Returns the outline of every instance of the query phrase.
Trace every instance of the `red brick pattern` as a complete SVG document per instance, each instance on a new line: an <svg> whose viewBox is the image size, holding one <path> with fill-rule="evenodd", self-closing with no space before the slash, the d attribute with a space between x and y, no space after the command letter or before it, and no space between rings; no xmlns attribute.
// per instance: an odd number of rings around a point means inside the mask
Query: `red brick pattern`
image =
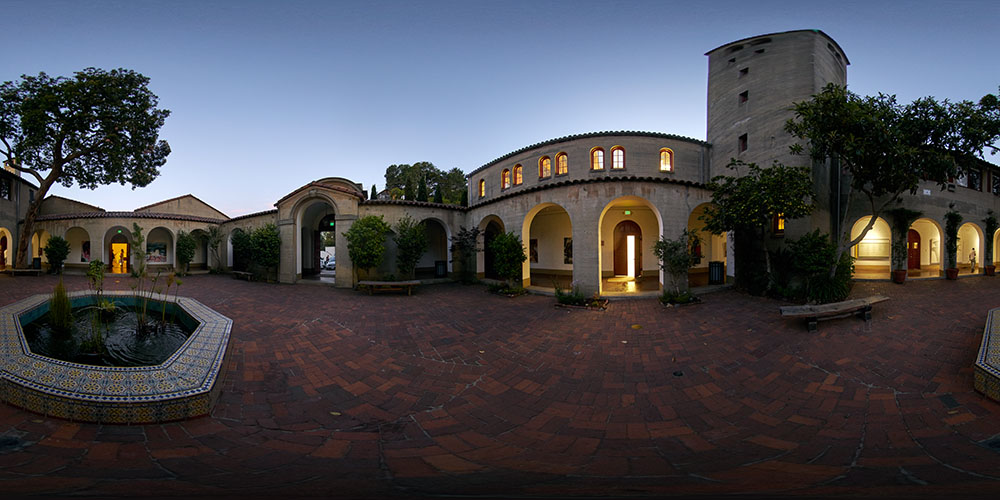
<svg viewBox="0 0 1000 500"><path fill-rule="evenodd" d="M160 425L118 426L67 422L0 404L0 486L6 494L111 496L129 493L213 496L261 495L362 496L481 495L520 496L631 496L755 494L760 496L993 497L1000 488L1000 452L986 445L1000 430L1000 405L973 391L972 369L987 310L997 306L999 280L984 277L906 283L858 283L854 295L886 294L892 299L875 307L871 331L855 318L827 322L813 335L800 322L781 320L776 301L726 291L704 296L703 304L665 309L655 300L617 301L604 312L558 309L550 296L496 297L475 286L443 285L423 287L413 296L374 296L324 287L248 283L215 276L185 277L182 291L235 320L221 398L210 417ZM0 304L51 290L56 280L50 277L0 277ZM69 290L85 289L83 277L66 277ZM121 279L111 287L128 290L128 279Z"/></svg>

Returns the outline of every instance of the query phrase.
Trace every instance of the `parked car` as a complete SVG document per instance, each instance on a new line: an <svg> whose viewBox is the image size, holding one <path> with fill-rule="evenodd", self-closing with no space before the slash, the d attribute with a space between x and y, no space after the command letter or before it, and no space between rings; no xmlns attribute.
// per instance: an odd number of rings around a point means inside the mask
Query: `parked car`
<svg viewBox="0 0 1000 500"><path fill-rule="evenodd" d="M326 270L335 270L335 257L331 257L324 263L322 267Z"/></svg>

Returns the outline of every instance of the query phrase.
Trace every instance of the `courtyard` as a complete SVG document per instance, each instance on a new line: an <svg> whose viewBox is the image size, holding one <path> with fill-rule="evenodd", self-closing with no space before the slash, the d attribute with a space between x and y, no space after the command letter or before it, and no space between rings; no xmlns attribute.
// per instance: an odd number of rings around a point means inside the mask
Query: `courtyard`
<svg viewBox="0 0 1000 500"><path fill-rule="evenodd" d="M211 416L160 425L128 426L84 424L42 416L0 403L0 486L6 495L305 496L491 496L540 497L611 496L742 496L993 497L1000 488L1000 405L973 391L972 368L988 309L998 306L995 279L983 277L912 282L902 286L884 282L857 282L852 297L886 294L892 299L875 307L871 331L855 318L824 322L810 335L802 322L781 320L777 301L725 290L703 296L703 304L665 309L654 299L615 301L604 311L556 309L553 297L530 295L511 299L487 294L482 286L446 284L421 287L416 295L369 295L325 286L271 285L206 275L186 277L180 290L234 320L222 395ZM51 293L56 277L0 277L0 303L6 304L34 294ZM84 276L65 276L69 291L86 289ZM108 289L129 290L130 278L107 279Z"/></svg>

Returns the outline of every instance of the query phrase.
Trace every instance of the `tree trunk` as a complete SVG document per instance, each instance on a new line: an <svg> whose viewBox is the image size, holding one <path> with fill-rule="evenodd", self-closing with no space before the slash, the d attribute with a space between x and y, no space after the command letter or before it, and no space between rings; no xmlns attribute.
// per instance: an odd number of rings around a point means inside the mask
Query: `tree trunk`
<svg viewBox="0 0 1000 500"><path fill-rule="evenodd" d="M61 165L55 165L52 169L47 177L40 182L39 188L35 193L35 197L34 201L30 203L24 217L23 227L19 236L17 254L14 268L23 269L27 268L28 247L31 240L33 229L33 225L41 206L43 200L49 189L54 182L62 173ZM43 242L39 242L40 247Z"/></svg>

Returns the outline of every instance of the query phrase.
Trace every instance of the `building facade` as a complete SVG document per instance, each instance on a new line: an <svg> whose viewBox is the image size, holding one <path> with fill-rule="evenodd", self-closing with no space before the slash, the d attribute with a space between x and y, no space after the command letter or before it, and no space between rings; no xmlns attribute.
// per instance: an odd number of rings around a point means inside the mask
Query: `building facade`
<svg viewBox="0 0 1000 500"><path fill-rule="evenodd" d="M276 202L273 210L231 218L189 194L128 212L111 212L55 196L46 200L33 237L33 256L51 234L66 237L72 248L68 267L80 267L98 256L115 266L116 255L133 244L130 232L135 222L144 228L153 266L173 267L178 231L203 234L216 225L227 238L217 257L201 243L192 266L240 267L232 248L233 234L273 222L282 238L279 282L292 283L319 275L323 232L335 232L336 287L353 287L356 279L343 234L360 216L381 215L390 225L406 216L426 223L429 250L418 264L418 274L428 277L457 271L449 248L452 237L464 228L480 228L482 252L476 255L476 274L484 278L496 277L488 241L504 231L519 235L529 256L522 269L523 285L548 289L576 287L586 294L652 294L661 291L665 280L651 248L660 237L676 238L686 229L701 233L700 259L688 277L695 286L734 273L728 237L706 234L700 218L712 196L706 185L715 175L728 175L731 158L766 166L776 161L788 165L806 165L812 169L817 208L810 217L789 221L773 236L793 238L817 228L838 235L841 222L835 215L846 208L853 235L868 223L863 205L844 207L839 170L790 152L794 139L783 130L793 103L808 100L829 83L846 85L848 58L835 40L819 30L801 30L757 36L725 44L708 52L707 141L654 132L594 132L544 141L509 153L468 173L469 207L420 202L368 198L362 186L342 177L311 181ZM908 231L909 266L917 276L938 276L942 270L944 214L952 203L967 223L960 229L959 263L965 273L980 272L970 262L973 249L982 257L984 240L998 236L984 234L982 220L989 210L1000 211L1000 168L984 162L981 170L970 172L943 191L936 185L921 186L917 194L904 196L903 205L924 214ZM863 242L854 248L858 277L888 278L891 234L888 224L880 219ZM17 211L0 202L0 231L16 241ZM382 274L393 273L394 250L390 240ZM132 264L119 262L121 271Z"/></svg>

